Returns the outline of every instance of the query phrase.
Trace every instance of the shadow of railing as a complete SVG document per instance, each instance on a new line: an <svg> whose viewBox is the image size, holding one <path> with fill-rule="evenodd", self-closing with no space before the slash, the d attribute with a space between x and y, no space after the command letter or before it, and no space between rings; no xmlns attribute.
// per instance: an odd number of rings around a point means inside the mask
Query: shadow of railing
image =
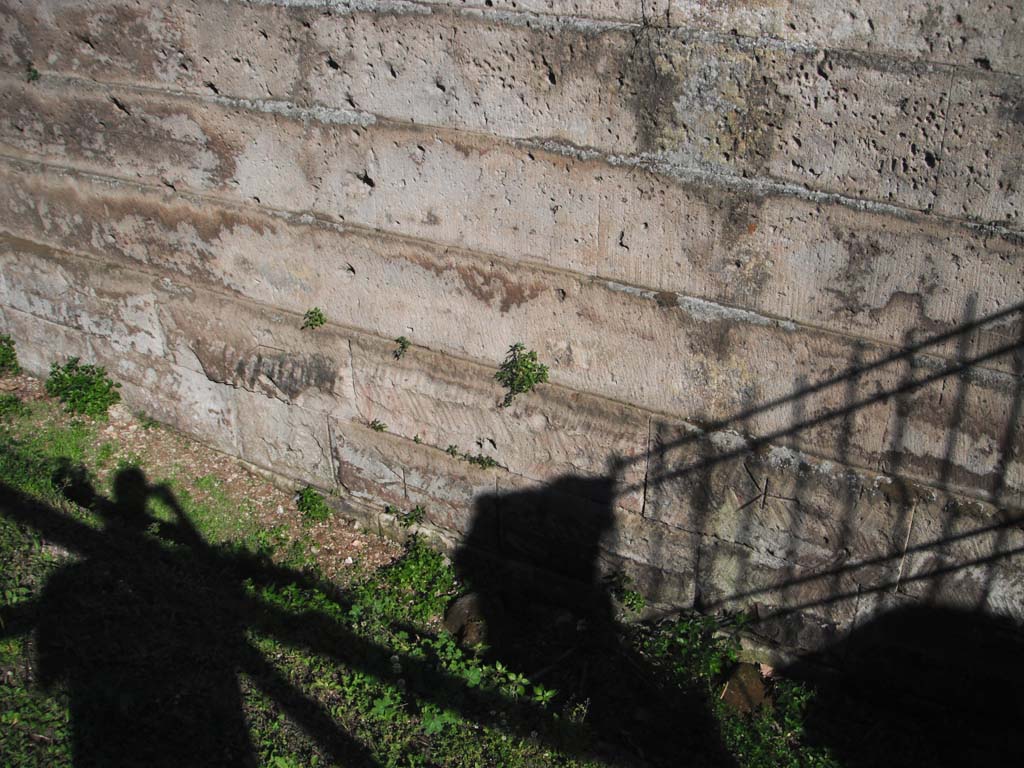
<svg viewBox="0 0 1024 768"><path fill-rule="evenodd" d="M1024 609L1011 604L1024 562L1024 513L1002 509L1018 439L1024 372L1024 303L978 319L972 303L959 327L865 362L858 351L848 369L814 383L799 379L793 391L667 440L653 434L643 455L632 459L611 458L606 475L562 476L529 490L478 497L472 527L456 559L459 574L474 588L495 657L530 675L615 634L607 576L615 564L642 573L643 565L614 550L626 537L629 551L655 552L659 567L681 581L692 580L692 605L702 610L751 611L752 632L797 619L831 625L804 645L815 652L789 670L795 675L841 662L855 648L878 647L879 636L901 642L915 621L972 642L930 642L933 675L946 663L953 670L982 647L989 633L1013 631L985 613L1001 572L1004 608L1019 621ZM955 448L963 437L967 390L981 366L1010 356L1010 402L1003 425L995 424L999 453L986 495L995 508L979 514L982 523L963 511L968 503L936 502L937 494L900 478L910 396L934 384L953 389L934 489L954 491ZM796 551L807 547L805 501L817 481L812 470L793 465L786 496L770 497L768 472L759 480L747 463L765 465L764 454L779 443L798 448L801 434L822 425L836 425L829 516L828 534L815 551L831 550L832 557L801 563ZM868 535L861 511L866 486L847 469L857 437L854 414L893 401L889 473L885 502L891 521L887 539L862 549L860 542ZM588 695L604 729L656 741L672 731L651 720L633 728L630 707L637 705L611 681L587 681L584 675L573 684ZM779 541L757 542L754 529L769 500L789 503L788 530L776 531ZM716 444L712 433L744 432L757 416L787 408L792 416L777 429ZM1005 738L997 741L994 752L969 733L960 732L960 748L941 738L945 755L1006 754ZM676 499L690 508L676 516L655 514L648 503L658 490L675 484L685 488ZM645 495L643 521L627 531L615 529L630 513L616 509L617 499L639 491ZM730 501L715 474L727 466L757 491ZM1015 338L971 354L979 331L1006 324ZM866 374L889 366L896 382L866 394L859 391ZM829 694L814 721L843 718L840 698ZM839 405L813 410L805 404L830 388L842 392ZM626 467L647 461L644 480L630 484L621 481ZM851 764L866 764L849 740L832 742ZM562 627L564 637L554 645L543 643L536 626ZM955 361L923 356L928 350L955 341ZM910 764L933 764L943 754L928 748L922 763L903 750L900 758ZM730 517L732 539L713 531L721 514ZM971 698L991 722L1006 723L1001 714ZM965 598L952 578L971 580L975 590ZM982 699L994 692L980 675L973 680ZM666 756L683 734L668 735ZM843 603L842 620L825 611ZM938 722L923 718L922 727L937 729ZM956 608L967 599L976 610ZM1004 662L1019 666L1014 655Z"/></svg>

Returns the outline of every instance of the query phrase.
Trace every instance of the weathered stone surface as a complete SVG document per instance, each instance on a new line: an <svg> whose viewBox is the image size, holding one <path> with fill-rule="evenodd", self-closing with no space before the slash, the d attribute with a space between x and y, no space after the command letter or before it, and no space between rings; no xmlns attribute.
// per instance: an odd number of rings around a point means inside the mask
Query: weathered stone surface
<svg viewBox="0 0 1024 768"><path fill-rule="evenodd" d="M3 326L31 349L51 349L100 361L125 383L128 402L155 406L153 413L259 465L328 487L335 483L347 498L368 504L384 500L403 508L425 503L428 523L452 544L472 530L483 498L507 504L520 533L507 542L527 552L570 544L582 519L602 520L590 538L599 543L600 571L628 573L657 604L757 610L764 638L788 647L814 647L849 627L877 594L896 589L912 595L939 575L956 583L955 595L983 589L993 609L1014 613L1019 604L1017 569L1019 522L980 504L939 498L925 489L866 478L827 462L817 462L792 450L766 447L753 451L741 437L724 433L706 436L686 425L658 425L646 470L643 514L598 506L599 518L548 518L559 498L585 504L586 494L570 490L605 481L573 474L569 485L532 483L498 470L478 470L433 448L340 419L346 405L324 412L323 397L337 404L350 390L355 403L360 386L328 366L303 364L304 345L329 343L337 331L322 328L319 341L273 318L248 323L244 302L236 302L231 314L247 332L225 333L210 347L216 327L209 293L175 286L166 280L111 268L62 310L44 297L45 286L68 294L83 279L84 262L7 239L4 253L19 249L19 260L4 262ZM267 328L297 348L291 364L283 365L258 344ZM954 504L980 520L935 534L929 530ZM631 492L626 479L612 480L613 498ZM26 354L26 367L43 370L49 360ZM158 319L137 309L148 294ZM976 536L987 537L984 554L969 541ZM546 501L533 512L521 505L533 498ZM93 321L101 313L114 323L109 329ZM361 360L341 345L358 372ZM164 348L139 340L163 338ZM27 282L24 269L32 267L37 277ZM939 558L945 566L938 570L927 564ZM697 457L696 471L685 463Z"/></svg>
<svg viewBox="0 0 1024 768"><path fill-rule="evenodd" d="M635 185L628 194L626 175L621 176L622 196L604 197L598 223L611 216L619 218L622 229L604 227L606 239L618 241L606 255L554 248L542 252L540 234L524 245L533 250L516 251L496 236L478 245L510 256L710 300L887 342L921 341L1010 308L1024 292L1024 246L1011 240L833 207L822 210L776 197L738 202L700 203L696 189ZM310 303L337 303L333 294L350 291L374 265L360 255L387 247L379 240L305 219L273 217L254 210L233 210L65 175L28 176L35 166L0 166L4 181L0 194L12 217L7 226L30 237L169 266L268 302L304 311L286 295L302 292ZM395 306L413 294L392 291L388 303L360 302L360 325L391 335L410 335L405 329L383 324L368 312L395 319ZM990 340L969 339L979 354L1020 334L1020 313L987 323L977 333ZM502 312L517 302L515 291L500 284L487 285L468 275ZM927 346L929 353L954 358L964 337L957 335ZM412 261L431 250L407 243L394 245ZM471 232L501 234L490 218ZM572 165L574 184L588 183ZM673 210L691 211L694 217L674 215ZM998 358L985 365L1008 367ZM251 279L252 268L260 273L259 283ZM614 181L606 173L602 185Z"/></svg>
<svg viewBox="0 0 1024 768"><path fill-rule="evenodd" d="M1019 512L1000 512L983 505L975 505L958 498L940 497L935 504L916 509L911 535L908 540L908 551L899 582L899 592L928 603L937 603L1001 614L1016 614L1015 605L1019 605L1024 597L1024 580L1020 575L1024 554L1024 519Z"/></svg>
<svg viewBox="0 0 1024 768"><path fill-rule="evenodd" d="M395 12L323 14L314 9L262 6L239 14L229 5L142 9L115 3L112 9L62 16L63 23L75 28L51 41L55 48L36 43L56 71L69 69L109 82L172 85L215 98L274 99L263 107L284 113L312 104L318 118L352 120L351 109L387 119L525 139L551 140L612 154L648 154L692 172L708 171L797 183L811 189L931 211L941 191L943 213L1002 223L1020 230L1021 192L1010 170L1021 167L1024 145L1021 123L1013 117L1021 100L1017 79L985 71L940 69L849 54L635 28L509 23L474 15L423 13L424 7ZM971 137L971 174L946 163L946 126L974 122L976 111L985 111L990 132L1006 135L999 143ZM108 41L80 33L89 20L123 17L154 42L147 48L124 42L122 34ZM29 37L35 27L48 28L45 20L23 21ZM120 79L110 59L127 58ZM978 194L978 188L1002 190L998 199ZM950 103L950 91L967 96Z"/></svg>
<svg viewBox="0 0 1024 768"><path fill-rule="evenodd" d="M766 687L757 666L749 663L740 663L730 674L721 692L720 699L726 704L735 710L742 713L749 713L762 705L766 698Z"/></svg>
<svg viewBox="0 0 1024 768"><path fill-rule="evenodd" d="M463 16L514 22L518 13L576 17L584 24L589 20L676 27L752 37L767 36L798 45L851 50L1017 73L1024 71L1024 21L1020 8L1011 3L950 0L939 5L920 1L895 4L872 0L857 3L781 0L751 3L721 2L717 0L425 0L414 2L387 0L376 4L378 14L397 13L432 20L436 26L451 18L447 10L465 10ZM150 2L143 10L124 0L94 0L72 3L65 0L9 0L4 38L7 56L35 54L41 61L50 50L79 67L95 66L105 59L116 69L129 69L142 55L153 61L153 70L171 79L183 61L190 70L203 66L201 54L219 51L216 41L233 43L228 52L244 55L250 78L297 78L302 41L302 21L316 19L327 7L336 22L374 10L372 4L299 0L252 4L204 2L178 3ZM62 41L56 30L78 32L70 41ZM197 50L186 47L197 38L208 46ZM556 28L562 30L575 24L567 19ZM270 36L278 30L285 32L270 41Z"/></svg>
<svg viewBox="0 0 1024 768"><path fill-rule="evenodd" d="M338 485L344 495L381 509L385 503L393 504L401 510L407 510L418 504L425 506L427 524L440 531L451 549L455 548L461 536L470 530L474 514L473 500L494 492L496 485L496 472L480 469L448 456L438 449L427 447L385 432L381 433L351 422L347 424L332 422L332 441Z"/></svg>
<svg viewBox="0 0 1024 768"><path fill-rule="evenodd" d="M1021 73L1024 69L1024 13L1014 3L980 3L969 0L947 0L941 4L910 1L892 3L885 0L862 0L856 3L822 2L815 0L763 0L759 2L723 2L719 0L540 0L425 0L432 5L475 8L483 12L525 11L540 14L565 15L706 30L718 33L757 37L768 36L796 44L861 51L890 56L918 58L939 62Z"/></svg>
<svg viewBox="0 0 1024 768"><path fill-rule="evenodd" d="M499 409L503 391L494 380L492 368L456 361L428 350L410 349L399 361L394 359L395 344L365 337L352 342L358 409L366 421L381 417L390 430L408 437L419 436L424 443L443 448L454 445L461 455L490 457L515 474L530 478L550 478L569 473L592 477L608 472L610 463L618 458L630 461L621 478L632 490L617 497L616 504L638 512L642 506L643 457L648 435L649 417L634 408L564 390L518 396L507 409Z"/></svg>
<svg viewBox="0 0 1024 768"><path fill-rule="evenodd" d="M939 213L951 216L969 215L981 219L1018 226L1024 206L1024 150L1024 82L1019 78L1013 79L985 76L966 82L955 82L951 85L949 99L949 121L944 134L942 162L937 164L940 171L934 209ZM1010 151L1002 151L999 147L1011 147ZM1017 47L1024 52L1024 43Z"/></svg>
<svg viewBox="0 0 1024 768"><path fill-rule="evenodd" d="M18 340L19 358L25 369L39 375L45 374L52 362L74 357L105 366L113 378L122 384L121 395L134 409L140 409L161 422L170 424L219 450L237 455L235 402L232 390L209 381L201 374L158 358L144 357L117 347L107 337L94 335L6 306L3 310L4 331Z"/></svg>
<svg viewBox="0 0 1024 768"><path fill-rule="evenodd" d="M85 331L111 337L113 346L169 358L215 382L239 389L234 403L238 418L237 437L243 458L263 467L276 463L289 474L329 485L332 481L327 420L383 421L397 434L443 449L452 444L463 454L491 456L510 471L539 481L570 471L600 476L614 457L631 460L622 477L633 486L617 500L622 507L638 510L642 504L643 452L647 441L648 417L638 410L578 393L557 391L540 407L536 396L520 396L508 410L499 410L500 391L493 379L493 368L453 361L425 350L410 350L400 362L394 359L395 344L356 333L344 334L332 328L301 332L297 315L258 311L244 303L231 302L232 312L223 313L224 301L203 290L188 291L188 301L174 301L155 277L143 277L114 267L92 282L91 290L79 300L67 300L68 287L96 265L66 256L29 265L25 259L5 270L4 296L9 306L36 312ZM137 342L140 331L129 326L145 319L143 339L160 338L162 346ZM160 306L158 317L140 316L138 306ZM150 301L122 298L134 289ZM152 294L145 291L155 282L159 287ZM97 325L103 317L110 320L109 326Z"/></svg>
<svg viewBox="0 0 1024 768"><path fill-rule="evenodd" d="M807 0L769 0L765 2L717 2L713 0L670 0L669 20L672 25L691 26L724 32L734 30L741 35L771 35L791 42L826 48L838 48L1021 73L1024 62L1024 13L1012 3L980 3L969 0L947 0L939 4L917 0L894 3L883 0L864 0L854 3Z"/></svg>
<svg viewBox="0 0 1024 768"><path fill-rule="evenodd" d="M646 516L704 536L696 561L699 604L710 608L755 611L760 633L786 647L816 647L874 613L890 594L977 607L1000 613L1014 612L1008 606L1019 599L1020 581L1011 574L1020 568L1022 518L912 484L858 474L828 462L816 461L791 449L775 448L749 451L739 437L705 437L691 428L658 424L652 432L652 456L647 481Z"/></svg>
<svg viewBox="0 0 1024 768"><path fill-rule="evenodd" d="M316 261L289 272L279 266L281 237L269 235L257 248L265 253L267 282L244 290L253 298L300 314L311 305L321 306L333 320L393 337L428 338L446 352L497 363L511 340L524 340L552 362L552 380L573 388L761 436L779 444L799 444L817 454L864 467L875 466L892 452L902 456L904 473L986 492L991 486L993 469L1005 456L1007 489L1018 495L1019 460L1008 453L1024 436L1011 430L1003 442L990 434L991 423L1007 432L1019 393L1013 378L995 371L973 370L964 382L962 405L952 411L939 407L957 364L920 357L909 383L933 380L897 398L894 394L908 385L906 362L883 348L678 296L540 270L531 270L402 242L386 248L357 234L341 235L328 228L306 243L321 242L324 253L335 252L335 241L346 254L344 264ZM469 453L475 441L502 440L510 469L532 477L535 468L551 462L517 451L503 420L489 410L499 394L489 375L479 369L460 378L485 383L476 398L479 416L465 415L459 425L444 395L428 395L411 409L395 394L388 401L405 436L420 434L442 447L452 443ZM221 259L236 275L217 280L242 287L246 270L256 263L253 232L289 231L282 223L269 219L241 225L238 244L215 244L213 236L192 244L205 256L187 271L206 275ZM588 446L587 428L563 419L548 432L552 455L562 455L566 465L601 473L609 455L637 450L644 419L610 439L583 463L571 458L569 445ZM390 391L383 383L403 367L380 348L365 372L377 393ZM501 334L480 332L492 322L496 308L501 316ZM83 248L105 254L104 237L92 238ZM281 349L269 330L257 344ZM594 364L599 358L617 361L614 371ZM179 214L162 214L166 222L182 221ZM121 232L107 229L115 241L125 242ZM447 296L443 305L428 300L435 295ZM830 360L830 368L822 372L819 360ZM339 282L322 279L334 273L342 276Z"/></svg>

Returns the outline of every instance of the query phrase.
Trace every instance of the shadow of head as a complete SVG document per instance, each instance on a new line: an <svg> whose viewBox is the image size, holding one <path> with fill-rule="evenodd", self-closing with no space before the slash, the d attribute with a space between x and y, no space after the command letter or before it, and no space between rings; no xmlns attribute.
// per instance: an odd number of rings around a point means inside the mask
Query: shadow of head
<svg viewBox="0 0 1024 768"><path fill-rule="evenodd" d="M134 527L144 522L147 515L146 510L146 504L151 491L150 486L143 471L137 468L127 468L120 471L115 477L113 485L112 504L107 511L110 516L120 523Z"/></svg>
<svg viewBox="0 0 1024 768"><path fill-rule="evenodd" d="M592 478L565 475L539 488L480 496L476 501L471 529L455 559L456 571L471 589L486 627L486 641L496 656L507 661L529 649L530 665L542 664L543 653L535 634L563 627L570 632L585 625L588 630L611 624L612 610L606 587L602 582L599 566L600 541L613 527L613 506L616 495L616 478L608 476Z"/></svg>
<svg viewBox="0 0 1024 768"><path fill-rule="evenodd" d="M817 678L818 693L808 713L807 726L812 739L832 749L843 765L979 765L1024 764L1024 746L1016 732L1024 715L1024 637L1019 626L999 618L951 608L919 606L890 611L861 626L833 646L806 657L782 671L788 676ZM1007 763L1010 754L1018 759Z"/></svg>
<svg viewBox="0 0 1024 768"><path fill-rule="evenodd" d="M87 470L83 467L63 459L53 474L53 481L66 499L84 508L91 509L98 513L107 525L140 530L152 520L146 509L148 500L154 491L142 470L134 467L124 468L117 473L112 484L112 497L108 500L98 495Z"/></svg>

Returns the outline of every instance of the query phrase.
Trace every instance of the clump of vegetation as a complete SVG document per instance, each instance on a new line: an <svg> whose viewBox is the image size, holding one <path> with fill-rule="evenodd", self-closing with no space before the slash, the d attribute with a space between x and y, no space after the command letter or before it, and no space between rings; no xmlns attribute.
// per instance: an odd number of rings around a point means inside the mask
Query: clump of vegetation
<svg viewBox="0 0 1024 768"><path fill-rule="evenodd" d="M27 407L16 394L4 393L0 395L0 421L2 421L22 415L27 411Z"/></svg>
<svg viewBox="0 0 1024 768"><path fill-rule="evenodd" d="M501 465L493 458L482 453L470 454L461 452L456 445L450 444L445 450L446 453L454 458L460 458L473 465L487 470Z"/></svg>
<svg viewBox="0 0 1024 768"><path fill-rule="evenodd" d="M313 307L305 312L301 330L318 328L326 324L326 317L324 312L318 307Z"/></svg>
<svg viewBox="0 0 1024 768"><path fill-rule="evenodd" d="M421 505L416 505L404 515L399 518L400 525L404 528L410 528L423 522L426 513L425 508Z"/></svg>
<svg viewBox="0 0 1024 768"><path fill-rule="evenodd" d="M806 711L814 696L812 689L793 681L779 680L774 683L772 691L772 706L764 706L746 715L741 714L719 702L716 713L723 742L730 752L741 757L743 768L775 768L779 766L807 766L811 768L839 768L839 763L827 749L804 744Z"/></svg>
<svg viewBox="0 0 1024 768"><path fill-rule="evenodd" d="M616 572L606 579L611 593L626 609L634 613L641 613L646 607L646 599L641 593L631 588L632 584L631 578L622 572Z"/></svg>
<svg viewBox="0 0 1024 768"><path fill-rule="evenodd" d="M527 351L523 344L517 342L510 347L506 357L499 369L495 374L495 379L506 388L507 392L500 406L508 408L516 395L530 392L538 384L548 381L548 367L537 360L537 353L532 350Z"/></svg>
<svg viewBox="0 0 1024 768"><path fill-rule="evenodd" d="M770 704L743 714L721 701L720 693L724 676L738 663L740 647L736 632L748 622L746 616L720 617L692 615L665 622L653 627L641 626L636 642L664 679L682 688L690 689L703 687L718 723L723 741L742 768L775 768L779 766L813 766L817 768L838 768L838 764L828 750L809 746L803 742L805 714L814 692L802 684L785 680L773 681L770 686Z"/></svg>
<svg viewBox="0 0 1024 768"><path fill-rule="evenodd" d="M36 67L30 62L26 66L26 80L30 83L38 81L40 78L40 73Z"/></svg>
<svg viewBox="0 0 1024 768"><path fill-rule="evenodd" d="M368 426L374 431L379 432L386 432L388 428L385 422L375 418L370 422Z"/></svg>
<svg viewBox="0 0 1024 768"><path fill-rule="evenodd" d="M0 376L7 376L19 374L21 370L17 357L15 343L11 336L4 334L0 334Z"/></svg>
<svg viewBox="0 0 1024 768"><path fill-rule="evenodd" d="M4 334L0 334L0 376L8 376L15 375L21 372L21 368L18 361L16 350L16 344L11 336Z"/></svg>
<svg viewBox="0 0 1024 768"><path fill-rule="evenodd" d="M310 486L307 486L298 493L296 504L299 511L308 522L321 522L331 518L331 509L324 499L323 495Z"/></svg>
<svg viewBox="0 0 1024 768"><path fill-rule="evenodd" d="M151 430L159 428L161 426L160 422L150 416L142 411L138 411L135 415L138 420L141 427L146 430Z"/></svg>
<svg viewBox="0 0 1024 768"><path fill-rule="evenodd" d="M463 454L463 458L469 463L484 469L490 469L498 466L498 462L493 458L481 453L474 454L476 455Z"/></svg>
<svg viewBox="0 0 1024 768"><path fill-rule="evenodd" d="M120 395L117 390L121 385L113 381L107 376L104 368L90 364L81 365L78 357L72 357L63 365L53 363L45 385L46 392L62 401L69 412L97 418L106 418L109 407L120 401Z"/></svg>
<svg viewBox="0 0 1024 768"><path fill-rule="evenodd" d="M397 360L401 359L409 348L412 343L404 336L400 336L395 339L398 348L393 352L394 358Z"/></svg>

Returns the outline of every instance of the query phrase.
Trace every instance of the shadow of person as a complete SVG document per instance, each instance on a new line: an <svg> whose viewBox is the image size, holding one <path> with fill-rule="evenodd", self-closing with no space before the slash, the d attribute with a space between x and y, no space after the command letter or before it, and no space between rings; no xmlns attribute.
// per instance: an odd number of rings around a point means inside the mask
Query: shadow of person
<svg viewBox="0 0 1024 768"><path fill-rule="evenodd" d="M618 475L614 461L609 474L600 477L562 476L536 489L483 495L476 500L471 528L455 558L456 572L471 592L453 607L445 624L467 643L484 642L485 656L548 688L558 689L565 714L585 717L602 740L592 748L617 765L633 764L639 755L647 765L730 765L715 723L701 695L664 685L646 662L624 642L615 617L609 582L601 573L601 542L612 532Z"/></svg>
<svg viewBox="0 0 1024 768"><path fill-rule="evenodd" d="M63 685L69 698L74 763L80 766L107 765L188 766L249 765L255 762L245 719L239 673L245 674L245 691L255 690L311 740L314 749L332 763L349 767L380 765L371 748L346 731L323 703L302 690L261 648L261 637L282 648L318 655L377 680L396 682L394 650L353 632L326 603L344 611L352 606L332 585L236 547L216 547L205 542L166 487L149 484L139 470L126 470L115 478L111 500L96 494L83 468L64 463L54 482L81 507L91 509L104 525L101 530L0 482L0 516L35 530L43 539L81 558L55 571L37 597L0 607L0 639L35 632L41 683ZM422 701L457 709L466 719L525 738L548 714L529 702L520 702L527 717L522 721L506 721L507 696L497 691L470 687L426 657L401 656L402 678ZM316 606L287 607L266 596L291 594L293 589L317 593ZM171 508L171 522L157 520L146 508L154 498ZM581 730L571 725L562 730L571 736Z"/></svg>
<svg viewBox="0 0 1024 768"><path fill-rule="evenodd" d="M1018 731L1024 715L1024 637L1021 627L1002 619L970 611L923 605L893 610L866 623L829 648L803 658L781 672L787 676L813 680L818 690L807 712L806 724L809 742L828 747L844 766L987 766L1024 764L1024 745Z"/></svg>
<svg viewBox="0 0 1024 768"><path fill-rule="evenodd" d="M181 542L193 537L173 496L165 487L149 485L140 469L125 469L116 476L110 501L97 495L81 474L65 474L65 493L78 504L92 509L103 519L102 546L91 548L83 559L61 568L48 580L38 605L37 636L40 681L45 684L63 683L68 691L75 765L138 765L157 766L210 765L256 765L244 716L238 678L231 660L240 658L246 648L242 630L225 598L222 586L200 577L184 563L180 552L154 543L143 534L159 527ZM171 507L179 522L163 526L147 512L147 502L155 496Z"/></svg>

